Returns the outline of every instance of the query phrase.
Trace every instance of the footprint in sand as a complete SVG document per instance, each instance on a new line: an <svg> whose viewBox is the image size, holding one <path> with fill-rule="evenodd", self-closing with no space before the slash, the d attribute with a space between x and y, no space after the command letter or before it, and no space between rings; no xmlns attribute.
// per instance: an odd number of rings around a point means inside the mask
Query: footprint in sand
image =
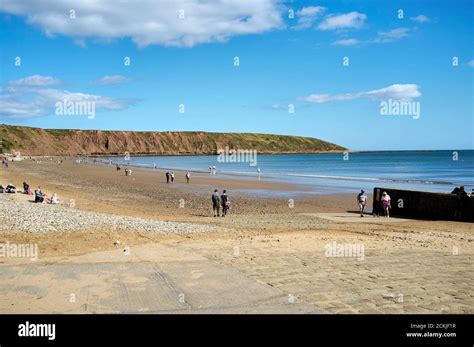
<svg viewBox="0 0 474 347"><path fill-rule="evenodd" d="M197 270L193 270L191 273L191 278L193 279L197 279L203 276L203 273L202 272Z"/></svg>

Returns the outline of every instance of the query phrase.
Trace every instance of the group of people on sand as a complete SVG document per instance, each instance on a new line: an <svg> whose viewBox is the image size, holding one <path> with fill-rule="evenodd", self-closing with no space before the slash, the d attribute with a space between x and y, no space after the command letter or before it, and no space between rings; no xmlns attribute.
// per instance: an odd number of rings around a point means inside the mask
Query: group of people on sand
<svg viewBox="0 0 474 347"><path fill-rule="evenodd" d="M39 188L34 191L35 201L35 203L43 203L45 202L51 204L58 204L61 202L60 201L56 193L52 193L54 194L50 197L52 198L48 198L48 196L42 192L41 187L37 187Z"/></svg>
<svg viewBox="0 0 474 347"><path fill-rule="evenodd" d="M132 172L132 170L127 167L124 170L125 176L131 176ZM116 170L117 172L121 170L121 168L117 163L116 168Z"/></svg>
<svg viewBox="0 0 474 347"><path fill-rule="evenodd" d="M42 192L41 187L32 192L30 186L27 182L23 182L23 191L20 192L23 194L30 195L34 195L34 202L37 203L60 204L60 200L55 192L50 198ZM17 193L17 188L11 183L4 188L1 184L0 187L0 193Z"/></svg>
<svg viewBox="0 0 474 347"><path fill-rule="evenodd" d="M222 217L226 217L227 213L230 208L230 200L226 192L226 190L223 190L222 196L221 194L220 197L217 189L215 189L212 195L212 208L213 206L214 217L219 217L220 215L220 209L222 206Z"/></svg>
<svg viewBox="0 0 474 347"><path fill-rule="evenodd" d="M171 183L169 182L173 183L175 178L175 176L174 172L166 172L165 177L166 175L166 183Z"/></svg>
<svg viewBox="0 0 474 347"><path fill-rule="evenodd" d="M11 183L4 187L1 184L0 187L0 193L16 193L16 187L12 184Z"/></svg>
<svg viewBox="0 0 474 347"><path fill-rule="evenodd" d="M175 179L175 175L174 172L166 172L165 175L166 179L166 183L173 183ZM191 178L190 172L186 172L185 176L186 182L187 183L189 184L190 182L190 176Z"/></svg>
<svg viewBox="0 0 474 347"><path fill-rule="evenodd" d="M453 219L463 219L463 213L468 205L470 199L469 195L465 190L464 185L459 187L455 187L451 193L456 195L456 201L455 205ZM380 198L380 202L384 216L384 217L388 218L390 217L391 203L391 197L385 190ZM357 195L357 200L359 207L360 216L364 218L364 213L367 201L367 196L363 190Z"/></svg>
<svg viewBox="0 0 474 347"><path fill-rule="evenodd" d="M389 218L390 216L391 203L391 199L389 195L384 191L382 194L380 201L381 205L384 215L384 217ZM364 214L367 203L367 199L368 199L367 195L364 190L360 190L362 191L357 195L357 200L359 208L360 217L364 217Z"/></svg>

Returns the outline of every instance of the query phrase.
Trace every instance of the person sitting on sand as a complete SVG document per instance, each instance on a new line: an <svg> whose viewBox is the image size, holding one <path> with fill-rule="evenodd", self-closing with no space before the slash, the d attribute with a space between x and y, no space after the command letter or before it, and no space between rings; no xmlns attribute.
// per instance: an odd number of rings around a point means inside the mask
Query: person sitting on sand
<svg viewBox="0 0 474 347"><path fill-rule="evenodd" d="M23 193L29 195L31 195L31 191L29 185L25 182L23 182Z"/></svg>
<svg viewBox="0 0 474 347"><path fill-rule="evenodd" d="M222 215L222 217L225 217L230 207L230 201L226 193L226 190L223 190L223 194L221 196Z"/></svg>
<svg viewBox="0 0 474 347"><path fill-rule="evenodd" d="M52 204L59 204L60 201L59 200L55 192L52 196L50 200L49 198L49 203Z"/></svg>
<svg viewBox="0 0 474 347"><path fill-rule="evenodd" d="M360 217L364 217L364 215L363 215L366 205L367 199L367 195L366 195L364 190L360 190L362 191L357 195L357 199L359 207Z"/></svg>
<svg viewBox="0 0 474 347"><path fill-rule="evenodd" d="M381 200L382 207L384 212L384 216L387 218L389 218L389 211L391 208L391 199L389 195L385 192L383 192Z"/></svg>
<svg viewBox="0 0 474 347"><path fill-rule="evenodd" d="M4 193L5 188L1 185L0 186L0 193Z"/></svg>
<svg viewBox="0 0 474 347"><path fill-rule="evenodd" d="M6 186L5 191L7 193L16 193L16 187L14 186L10 183L10 184Z"/></svg>
<svg viewBox="0 0 474 347"><path fill-rule="evenodd" d="M120 171L121 169L122 168L118 165L116 165L116 171Z"/></svg>
<svg viewBox="0 0 474 347"><path fill-rule="evenodd" d="M42 203L44 200L43 193L42 195L41 190L36 190L34 191L35 199L35 203Z"/></svg>
<svg viewBox="0 0 474 347"><path fill-rule="evenodd" d="M212 204L214 213L214 217L219 217L220 207L220 200L219 196L218 191L216 188L214 192L212 195Z"/></svg>
<svg viewBox="0 0 474 347"><path fill-rule="evenodd" d="M170 178L170 173L168 172L166 172L165 176L166 174L166 183L169 184Z"/></svg>
<svg viewBox="0 0 474 347"><path fill-rule="evenodd" d="M188 171L185 176L187 182L189 185L190 178L190 174Z"/></svg>

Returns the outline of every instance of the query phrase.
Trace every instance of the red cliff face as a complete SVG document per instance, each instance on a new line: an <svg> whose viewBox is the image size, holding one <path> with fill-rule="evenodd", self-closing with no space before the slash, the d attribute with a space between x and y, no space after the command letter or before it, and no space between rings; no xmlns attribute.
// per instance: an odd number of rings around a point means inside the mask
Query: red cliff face
<svg viewBox="0 0 474 347"><path fill-rule="evenodd" d="M247 149L256 150L260 153L310 153L330 151L344 151L343 147L313 138L277 135L238 133L175 132L141 132L119 131L73 130L53 130L15 126L0 125L1 152L20 151L22 155L106 155L123 154L127 152L131 154L160 155L187 154L215 154L218 149Z"/></svg>

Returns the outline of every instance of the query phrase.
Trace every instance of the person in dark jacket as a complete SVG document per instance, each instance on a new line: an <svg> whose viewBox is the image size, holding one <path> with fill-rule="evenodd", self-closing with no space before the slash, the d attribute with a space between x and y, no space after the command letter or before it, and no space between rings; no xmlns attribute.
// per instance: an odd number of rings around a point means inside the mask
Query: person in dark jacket
<svg viewBox="0 0 474 347"><path fill-rule="evenodd" d="M222 215L222 217L225 217L230 207L230 202L229 198L226 193L226 190L223 190L223 194L221 196Z"/></svg>
<svg viewBox="0 0 474 347"><path fill-rule="evenodd" d="M220 200L219 196L218 191L216 188L214 192L212 195L212 205L214 213L214 217L219 217L220 209Z"/></svg>
<svg viewBox="0 0 474 347"><path fill-rule="evenodd" d="M463 215L463 211L464 211L469 201L469 197L466 191L465 190L464 186L461 186L456 192L456 205L454 213L454 218L457 219L462 219Z"/></svg>

